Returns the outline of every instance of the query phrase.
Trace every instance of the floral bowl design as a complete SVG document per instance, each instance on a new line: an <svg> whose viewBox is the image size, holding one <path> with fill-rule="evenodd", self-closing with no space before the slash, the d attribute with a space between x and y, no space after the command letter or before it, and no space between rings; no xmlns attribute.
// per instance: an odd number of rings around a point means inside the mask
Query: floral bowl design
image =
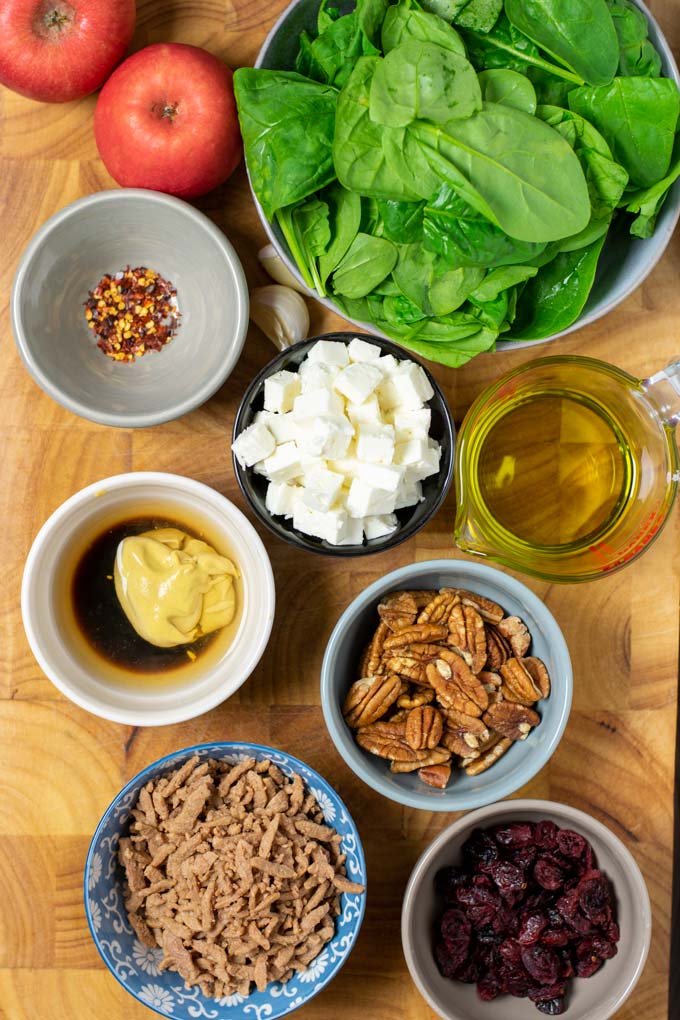
<svg viewBox="0 0 680 1020"><path fill-rule="evenodd" d="M222 742L194 746L176 752L149 765L127 784L109 806L99 824L89 847L84 874L84 896L87 919L94 942L108 969L129 993L162 1016L178 1020L273 1020L289 1014L312 998L330 982L345 962L356 940L364 915L365 895L343 893L334 937L304 971L296 973L287 983L271 982L263 992L254 991L248 996L235 994L218 999L208 998L197 988L187 989L178 973L158 970L162 955L161 949L150 949L139 942L128 922L124 905L124 874L117 860L118 841L126 832L132 808L144 784L177 768L194 755L235 762L251 757L258 760L269 759L288 776L298 773L315 797L327 821L341 835L347 873L353 881L366 885L366 867L359 833L345 805L330 785L311 767L285 752L258 744Z"/></svg>

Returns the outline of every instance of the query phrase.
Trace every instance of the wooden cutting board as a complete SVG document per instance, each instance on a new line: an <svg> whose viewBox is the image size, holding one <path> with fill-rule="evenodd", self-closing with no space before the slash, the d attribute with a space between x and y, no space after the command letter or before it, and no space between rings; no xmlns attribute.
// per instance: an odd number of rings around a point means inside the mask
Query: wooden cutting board
<svg viewBox="0 0 680 1020"><path fill-rule="evenodd" d="M180 421L136 432L101 427L73 417L44 395L24 371L12 342L8 309L13 270L30 236L50 215L76 198L114 185L98 158L92 135L93 98L58 107L36 104L0 89L0 339L3 371L0 386L2 548L0 642L0 1016L8 1020L147 1020L151 1013L125 993L101 963L88 932L81 900L82 869L88 842L103 810L127 779L157 757L190 744L219 738L268 742L302 757L326 776L350 807L363 837L369 872L368 910L360 937L347 966L323 993L296 1014L302 1020L425 1020L434 1016L411 983L400 948L399 919L403 889L418 854L453 817L409 810L382 799L355 778L330 744L319 705L319 670L325 643L340 612L365 586L397 565L452 554L452 497L425 531L393 552L347 562L300 553L260 532L272 558L278 593L277 619L268 650L251 679L229 702L193 722L157 729L134 729L99 720L72 705L43 677L26 644L19 611L20 572L31 541L45 518L74 491L107 475L130 470L164 470L186 474L215 487L245 510L232 473L228 439L235 410L247 382L274 354L269 342L253 327L238 367L215 399ZM647 879L654 912L653 945L642 980L616 1020L663 1020L668 1014L674 763L680 566L677 511L649 553L625 571L588 585L563 587L527 581L558 618L572 654L575 677L574 705L565 736L549 765L519 795L559 799L591 813L614 831L633 852ZM458 421L485 383L539 354L586 354L611 361L637 376L646 376L680 354L680 234L676 234L660 264L640 289L608 317L550 347L480 357L459 372L434 367ZM141 0L134 49L164 39L204 46L233 66L251 63L285 0ZM197 203L226 233L240 254L251 286L268 282L255 257L264 240L242 167L228 184ZM680 50L680 0L659 0L651 5L676 53ZM344 324L310 300L313 332L320 333Z"/></svg>

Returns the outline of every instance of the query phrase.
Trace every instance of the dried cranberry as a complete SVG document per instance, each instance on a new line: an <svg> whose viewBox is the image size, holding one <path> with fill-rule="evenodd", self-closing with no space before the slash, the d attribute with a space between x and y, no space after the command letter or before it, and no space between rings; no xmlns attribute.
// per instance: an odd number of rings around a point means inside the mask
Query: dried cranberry
<svg viewBox="0 0 680 1020"><path fill-rule="evenodd" d="M480 829L474 829L471 835L462 846L462 851L464 858L469 860L472 864L477 866L488 865L497 860L499 856L499 851L498 847L494 841L487 833Z"/></svg>
<svg viewBox="0 0 680 1020"><path fill-rule="evenodd" d="M481 971L478 963L475 959L470 959L457 970L454 976L456 980L465 983L475 984L479 980Z"/></svg>
<svg viewBox="0 0 680 1020"><path fill-rule="evenodd" d="M490 927L494 919L496 912L494 907L484 904L480 904L472 906L467 909L467 916L471 923L475 931L485 928Z"/></svg>
<svg viewBox="0 0 680 1020"><path fill-rule="evenodd" d="M519 943L524 946L531 945L538 941L548 924L548 919L546 915L539 913L532 913L527 915L523 918L518 936Z"/></svg>
<svg viewBox="0 0 680 1020"><path fill-rule="evenodd" d="M552 949L538 945L533 945L522 948L521 956L523 965L532 978L540 985L552 985L558 981L560 970L559 958Z"/></svg>
<svg viewBox="0 0 680 1020"><path fill-rule="evenodd" d="M573 889L566 893L557 900L556 907L562 917L567 921L571 921L572 917L577 913L579 905L579 896L577 890Z"/></svg>
<svg viewBox="0 0 680 1020"><path fill-rule="evenodd" d="M599 970L604 961L600 958L596 956L590 956L583 960L576 961L576 973L578 977L586 978L591 976Z"/></svg>
<svg viewBox="0 0 680 1020"><path fill-rule="evenodd" d="M594 935L584 937L576 948L576 955L579 960L584 959L589 956L597 956L603 959L609 959L616 955L617 951L617 946L601 936Z"/></svg>
<svg viewBox="0 0 680 1020"><path fill-rule="evenodd" d="M542 888L553 891L561 889L564 884L564 873L559 867L543 857L539 857L534 866L533 872L533 876L536 881Z"/></svg>
<svg viewBox="0 0 680 1020"><path fill-rule="evenodd" d="M531 980L526 971L520 968L519 970L514 970L504 973L504 978L503 985L506 992L515 997L527 997L529 991L532 986Z"/></svg>
<svg viewBox="0 0 680 1020"><path fill-rule="evenodd" d="M565 1001L564 997L556 997L552 999L544 1002L535 1003L538 1011L545 1015L552 1016L562 1015L566 1009Z"/></svg>
<svg viewBox="0 0 680 1020"><path fill-rule="evenodd" d="M499 955L506 963L515 967L519 967L521 960L521 946L515 939L506 939L499 947Z"/></svg>
<svg viewBox="0 0 680 1020"><path fill-rule="evenodd" d="M437 894L446 904L454 904L456 891L459 887L468 883L470 877L463 869L455 867L444 867L438 872L435 878L435 889Z"/></svg>
<svg viewBox="0 0 680 1020"><path fill-rule="evenodd" d="M490 868L490 873L493 880L504 898L512 897L521 892L526 888L525 876L523 871L511 863L506 861L497 861L492 864Z"/></svg>
<svg viewBox="0 0 680 1020"><path fill-rule="evenodd" d="M529 998L533 1003L545 1002L551 999L565 996L566 990L564 983L557 983L551 986L538 986L529 990Z"/></svg>
<svg viewBox="0 0 680 1020"><path fill-rule="evenodd" d="M587 845L586 841L582 835L567 829L558 830L557 839L557 844L559 851L569 858L580 858L584 852Z"/></svg>
<svg viewBox="0 0 680 1020"><path fill-rule="evenodd" d="M502 990L501 982L496 974L492 972L488 972L482 976L477 985L478 993L482 1001L490 1001L498 997Z"/></svg>
<svg viewBox="0 0 680 1020"><path fill-rule="evenodd" d="M505 847L519 847L531 845L535 842L534 835L534 825L530 823L515 823L503 828L494 830L494 837L497 843Z"/></svg>
<svg viewBox="0 0 680 1020"><path fill-rule="evenodd" d="M525 871L529 871L533 865L537 857L538 851L535 845L518 848L510 852L509 859L518 867Z"/></svg>
<svg viewBox="0 0 680 1020"><path fill-rule="evenodd" d="M610 942L617 943L620 939L620 933L618 924L612 920L608 920L602 927L603 933Z"/></svg>
<svg viewBox="0 0 680 1020"><path fill-rule="evenodd" d="M560 970L561 978L564 979L574 976L575 972L574 965L570 953L569 948L560 948L556 950L560 963Z"/></svg>
<svg viewBox="0 0 680 1020"><path fill-rule="evenodd" d="M542 934L540 940L543 945L555 947L559 947L567 945L570 940L569 932L564 928L547 928Z"/></svg>
<svg viewBox="0 0 680 1020"><path fill-rule="evenodd" d="M490 924L475 929L475 938L480 945L499 945L503 940L503 935L496 932Z"/></svg>
<svg viewBox="0 0 680 1020"><path fill-rule="evenodd" d="M595 924L606 923L609 919L608 909L612 901L610 882L599 872L590 871L581 881L578 886L579 905L584 914Z"/></svg>
<svg viewBox="0 0 680 1020"><path fill-rule="evenodd" d="M443 915L440 925L440 929L443 940L443 945L449 961L450 969L455 970L462 965L469 953L471 934L471 927L470 923L462 912L450 907Z"/></svg>
<svg viewBox="0 0 680 1020"><path fill-rule="evenodd" d="M450 954L444 943L439 943L435 945L435 957L440 971L443 976L450 979L457 979L458 972L455 959Z"/></svg>
<svg viewBox="0 0 680 1020"><path fill-rule="evenodd" d="M548 820L538 821L535 827L535 842L538 847L548 850L553 850L557 845L557 840L558 826L553 822Z"/></svg>

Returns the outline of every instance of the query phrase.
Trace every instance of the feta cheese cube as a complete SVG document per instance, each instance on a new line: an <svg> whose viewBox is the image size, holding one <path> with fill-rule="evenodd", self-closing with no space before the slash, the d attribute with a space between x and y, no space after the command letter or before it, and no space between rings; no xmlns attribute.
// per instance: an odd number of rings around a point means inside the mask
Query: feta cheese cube
<svg viewBox="0 0 680 1020"><path fill-rule="evenodd" d="M328 468L333 471L343 475L345 479L350 481L358 476L359 462L355 457L349 455L345 457L328 461Z"/></svg>
<svg viewBox="0 0 680 1020"><path fill-rule="evenodd" d="M441 454L441 448L435 443L426 449L421 457L415 462L409 463L407 467L407 477L412 481L419 481L432 475L438 473L439 469Z"/></svg>
<svg viewBox="0 0 680 1020"><path fill-rule="evenodd" d="M344 475L329 470L320 466L315 468L310 472L305 474L303 479L304 493L302 497L305 504L313 509L323 512L330 510L338 497L344 481Z"/></svg>
<svg viewBox="0 0 680 1020"><path fill-rule="evenodd" d="M270 482L266 495L266 509L273 515L283 516L286 518L293 518L295 503L303 496L303 490L301 486L286 483Z"/></svg>
<svg viewBox="0 0 680 1020"><path fill-rule="evenodd" d="M344 527L339 534L337 544L340 545L360 545L363 543L364 523L364 518L357 518L347 517Z"/></svg>
<svg viewBox="0 0 680 1020"><path fill-rule="evenodd" d="M298 430L296 420L291 413L279 414L264 410L257 413L255 420L266 425L278 444L296 440L298 435Z"/></svg>
<svg viewBox="0 0 680 1020"><path fill-rule="evenodd" d="M242 468L249 467L269 457L273 452L276 446L275 438L264 423L256 422L241 432L232 445L232 450Z"/></svg>
<svg viewBox="0 0 680 1020"><path fill-rule="evenodd" d="M349 357L351 362L368 362L375 361L381 357L381 349L377 346L367 342L355 336L351 341L348 348Z"/></svg>
<svg viewBox="0 0 680 1020"><path fill-rule="evenodd" d="M394 455L394 463L401 465L416 465L420 462L426 462L430 455L430 449L427 439L418 438L414 438L396 444Z"/></svg>
<svg viewBox="0 0 680 1020"><path fill-rule="evenodd" d="M357 456L360 461L378 464L390 465L393 460L395 449L394 430L391 425L382 425L360 424L357 428L356 450Z"/></svg>
<svg viewBox="0 0 680 1020"><path fill-rule="evenodd" d="M266 379L264 389L264 410L279 413L285 413L292 410L294 400L301 392L301 383L298 374L283 370L274 374Z"/></svg>
<svg viewBox="0 0 680 1020"><path fill-rule="evenodd" d="M327 414L304 420L298 420L298 429L297 446L304 454L334 460L345 456L354 437L354 429L352 425L344 415Z"/></svg>
<svg viewBox="0 0 680 1020"><path fill-rule="evenodd" d="M408 410L418 410L434 395L434 391L422 367L414 362L406 361L401 363L398 370L390 376L391 389L390 393L394 392L398 399L396 406Z"/></svg>
<svg viewBox="0 0 680 1020"><path fill-rule="evenodd" d="M371 516L364 519L364 529L367 540L377 539L388 536L394 532L398 526L398 518L393 514L381 516Z"/></svg>
<svg viewBox="0 0 680 1020"><path fill-rule="evenodd" d="M354 404L361 404L372 394L383 379L380 369L368 363L362 364L351 364L342 370L335 379L334 386L337 391Z"/></svg>
<svg viewBox="0 0 680 1020"><path fill-rule="evenodd" d="M396 493L383 490L362 479L354 479L351 484L347 498L347 513L354 518L359 518L376 515L391 514L395 508Z"/></svg>
<svg viewBox="0 0 680 1020"><path fill-rule="evenodd" d="M396 442L401 442L413 438L427 439L431 426L431 411L428 407L417 410L406 410L396 409L390 416L395 429Z"/></svg>
<svg viewBox="0 0 680 1020"><path fill-rule="evenodd" d="M268 478L275 482L285 482L300 477L303 473L303 467L300 453L295 442L288 442L277 447L272 455L265 460L263 467Z"/></svg>
<svg viewBox="0 0 680 1020"><path fill-rule="evenodd" d="M334 365L342 367L346 366L349 362L349 356L348 347L345 343L323 340L319 340L310 350L307 357L309 362L320 362L328 366Z"/></svg>
<svg viewBox="0 0 680 1020"><path fill-rule="evenodd" d="M413 506L422 501L423 497L422 492L422 486L420 481L414 480L406 476L402 482L395 496L395 500L394 509L400 509Z"/></svg>
<svg viewBox="0 0 680 1020"><path fill-rule="evenodd" d="M339 370L337 366L328 366L318 362L313 362L306 360L301 365L299 369L299 375L301 386L301 392L304 393L319 389L332 389L334 382Z"/></svg>
<svg viewBox="0 0 680 1020"><path fill-rule="evenodd" d="M323 512L315 510L299 499L295 504L293 516L293 527L304 534L316 537L325 540L331 544L337 545L345 530L347 521L347 514L345 510L339 509Z"/></svg>
<svg viewBox="0 0 680 1020"><path fill-rule="evenodd" d="M371 464L360 462L358 466L357 477L376 488L382 489L389 492L396 492L404 475L404 468L399 466L394 466Z"/></svg>
<svg viewBox="0 0 680 1020"><path fill-rule="evenodd" d="M363 403L359 404L348 402L345 408L345 413L353 425L357 426L360 423L369 423L378 425L382 423L382 416L377 397L374 393L367 398Z"/></svg>
<svg viewBox="0 0 680 1020"><path fill-rule="evenodd" d="M393 355L390 354L381 356L377 363L377 367L380 368L384 375L388 375L397 371L401 363Z"/></svg>
<svg viewBox="0 0 680 1020"><path fill-rule="evenodd" d="M344 415L344 401L340 395L328 389L320 389L302 393L294 399L293 412L297 418L311 418L323 415Z"/></svg>

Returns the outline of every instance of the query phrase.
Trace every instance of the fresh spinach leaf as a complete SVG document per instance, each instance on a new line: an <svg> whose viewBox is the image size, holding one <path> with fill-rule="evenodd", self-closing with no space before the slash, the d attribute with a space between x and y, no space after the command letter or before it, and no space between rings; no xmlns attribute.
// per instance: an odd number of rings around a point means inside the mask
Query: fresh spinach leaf
<svg viewBox="0 0 680 1020"><path fill-rule="evenodd" d="M509 301L507 291L501 291L495 298L483 302L470 297L468 304L470 310L474 310L475 315L482 325L499 333L507 331L511 325L508 321Z"/></svg>
<svg viewBox="0 0 680 1020"><path fill-rule="evenodd" d="M494 301L501 292L508 290L512 287L529 279L536 275L538 271L536 267L525 265L508 265L489 271L481 282L469 296L469 300L483 303Z"/></svg>
<svg viewBox="0 0 680 1020"><path fill-rule="evenodd" d="M490 68L479 73L478 77L483 99L488 102L501 103L523 111L529 114L535 114L537 105L536 92L533 85L526 75L512 70L499 68Z"/></svg>
<svg viewBox="0 0 680 1020"><path fill-rule="evenodd" d="M440 17L422 10L413 0L400 0L397 4L389 7L383 23L381 37L382 47L385 55L408 40L416 40L433 43L465 56L465 47L460 35Z"/></svg>
<svg viewBox="0 0 680 1020"><path fill-rule="evenodd" d="M443 124L453 119L468 117L482 107L481 91L474 68L465 57L432 43L410 40L389 52L386 57L378 62L372 80L370 94L370 116L373 121L392 127L405 127L417 118Z"/></svg>
<svg viewBox="0 0 680 1020"><path fill-rule="evenodd" d="M474 268L461 267L450 269L441 265L436 255L425 249L420 242L400 247L398 261L393 273L394 280L402 293L428 316L439 316L448 314L461 306L465 301L468 295L481 281L485 271Z"/></svg>
<svg viewBox="0 0 680 1020"><path fill-rule="evenodd" d="M391 0L356 0L356 12L360 27L365 36L372 45L377 48L380 44L381 29L389 4Z"/></svg>
<svg viewBox="0 0 680 1020"><path fill-rule="evenodd" d="M490 31L494 26L503 8L503 0L468 0L465 5L454 17L454 22L462 27L485 33Z"/></svg>
<svg viewBox="0 0 680 1020"><path fill-rule="evenodd" d="M417 203L389 201L379 201L378 206L383 228L383 236L398 244L409 244L421 240L423 229L423 214L425 202L423 201Z"/></svg>
<svg viewBox="0 0 680 1020"><path fill-rule="evenodd" d="M391 273L397 261L398 255L397 248L388 240L358 233L333 274L332 279L333 290L337 293L350 298L358 298L365 297Z"/></svg>
<svg viewBox="0 0 680 1020"><path fill-rule="evenodd" d="M331 22L328 28L314 40L310 42L308 38L301 41L301 46L296 63L295 70L323 83L341 87L349 76L357 58L362 55L378 55L379 51L370 42L360 25L357 12L354 11Z"/></svg>
<svg viewBox="0 0 680 1020"><path fill-rule="evenodd" d="M618 74L622 76L640 76L659 77L661 73L661 58L648 36L648 23L645 14L630 0L606 0L610 11L619 42L619 55Z"/></svg>
<svg viewBox="0 0 680 1020"><path fill-rule="evenodd" d="M534 0L505 0L505 13L512 24L545 51L572 70L590 85L604 85L610 82L616 73L619 57L618 38L605 0Z"/></svg>
<svg viewBox="0 0 680 1020"><path fill-rule="evenodd" d="M625 207L628 212L638 214L632 223L630 229L630 233L637 237L646 238L652 236L656 224L656 220L671 187L680 176L680 136L676 135L672 161L667 174L659 181L650 187L627 196L627 203Z"/></svg>
<svg viewBox="0 0 680 1020"><path fill-rule="evenodd" d="M464 7L468 0L420 0L420 4L424 8L426 12L434 14L447 22L451 22L459 11Z"/></svg>
<svg viewBox="0 0 680 1020"><path fill-rule="evenodd" d="M466 31L462 32L470 60L478 70L490 68L508 68L525 74L530 67L582 86L584 80L575 73L558 64L554 64L542 57L537 46L523 33L510 22L502 13L497 22L489 33Z"/></svg>
<svg viewBox="0 0 680 1020"><path fill-rule="evenodd" d="M608 142L616 161L626 168L633 183L644 188L651 186L665 175L669 168L680 107L680 95L674 81L665 78L619 77L606 86L574 88L568 96L570 109L592 123Z"/></svg>
<svg viewBox="0 0 680 1020"><path fill-rule="evenodd" d="M384 127L382 135L382 148L385 159L390 170L400 181L406 193L413 199L425 199L434 193L440 185L439 171L430 164L429 155L411 135L409 128L392 128Z"/></svg>
<svg viewBox="0 0 680 1020"><path fill-rule="evenodd" d="M395 326L410 325L425 318L425 313L404 295L400 294L392 297L386 297L383 302L382 313L385 318L390 324Z"/></svg>
<svg viewBox="0 0 680 1020"><path fill-rule="evenodd" d="M240 123L252 187L268 219L272 219L277 210L295 203L320 189L336 177L332 152L337 92L333 89L304 78L296 73L248 68L240 68L234 74L234 86Z"/></svg>
<svg viewBox="0 0 680 1020"><path fill-rule="evenodd" d="M321 281L324 286L330 274L337 266L346 253L359 230L361 217L361 198L357 193L349 191L336 181L326 188L322 193L328 209L328 219L330 231L330 239L325 251L319 255L318 269Z"/></svg>
<svg viewBox="0 0 680 1020"><path fill-rule="evenodd" d="M329 211L327 204L314 197L301 203L277 211L276 218L295 261L307 285L312 289L316 289L321 297L325 296L325 290L318 271L317 257L324 253L330 240Z"/></svg>
<svg viewBox="0 0 680 1020"><path fill-rule="evenodd" d="M542 339L568 328L580 315L591 289L604 240L603 236L586 247L572 252L558 254L552 261L542 268L534 278L528 282L518 302L516 317L507 339L526 340Z"/></svg>
<svg viewBox="0 0 680 1020"><path fill-rule="evenodd" d="M444 128L420 121L413 123L408 129L421 144L440 153L464 175L489 205L499 226L509 235L524 241L545 242L571 235L584 227L590 219L590 205L586 183L579 161L569 145L551 128L538 119L508 106L485 102L481 111L466 119L450 121Z"/></svg>
<svg viewBox="0 0 680 1020"><path fill-rule="evenodd" d="M380 58L374 57L360 57L338 97L332 153L337 176L343 186L364 195L378 198L415 201L422 197L418 192L408 187L388 162L382 145L384 128L370 119L369 113L370 91L372 79Z"/></svg>
<svg viewBox="0 0 680 1020"><path fill-rule="evenodd" d="M338 8L334 6L334 0L322 0L317 17L317 35L321 35L332 23L340 17L340 12Z"/></svg>
<svg viewBox="0 0 680 1020"><path fill-rule="evenodd" d="M443 184L436 196L424 207L423 222L424 245L427 249L441 256L448 266L494 267L524 262L535 259L546 247L545 243L525 242L512 238L469 205L450 186Z"/></svg>

